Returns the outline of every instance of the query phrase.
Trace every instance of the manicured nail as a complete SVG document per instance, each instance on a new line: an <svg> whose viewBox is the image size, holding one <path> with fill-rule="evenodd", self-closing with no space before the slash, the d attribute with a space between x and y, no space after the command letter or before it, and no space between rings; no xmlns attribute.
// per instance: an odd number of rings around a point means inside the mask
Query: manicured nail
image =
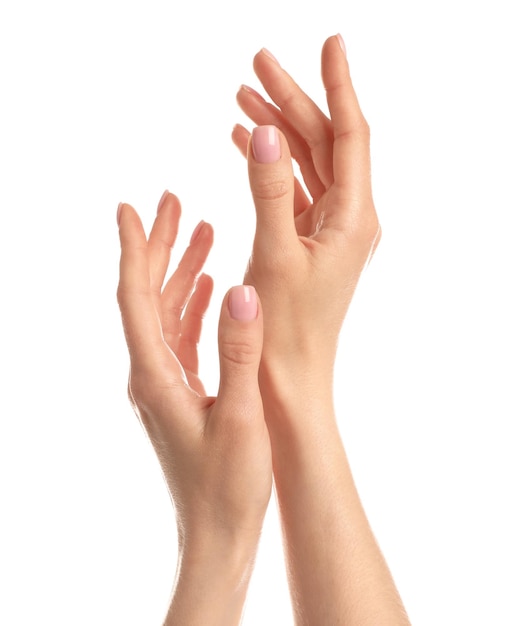
<svg viewBox="0 0 521 626"><path fill-rule="evenodd" d="M229 293L228 302L229 311L232 318L239 321L250 321L256 319L258 310L256 292L253 286L241 285L232 288Z"/></svg>
<svg viewBox="0 0 521 626"><path fill-rule="evenodd" d="M163 205L165 201L169 194L169 190L165 190L162 195L160 199L158 205L157 210L158 214Z"/></svg>
<svg viewBox="0 0 521 626"><path fill-rule="evenodd" d="M255 160L260 163L273 163L280 159L281 153L278 129L274 126L270 125L255 127L252 132L252 149Z"/></svg>
<svg viewBox="0 0 521 626"><path fill-rule="evenodd" d="M265 48L263 48L260 50L278 65L280 65L280 64L276 58L270 51Z"/></svg>
<svg viewBox="0 0 521 626"><path fill-rule="evenodd" d="M336 36L339 44L344 54L345 56L346 54L346 50L345 43L341 34L339 32Z"/></svg>
<svg viewBox="0 0 521 626"><path fill-rule="evenodd" d="M121 214L123 203L120 202L118 205L117 212L117 225L119 226L120 224Z"/></svg>
<svg viewBox="0 0 521 626"><path fill-rule="evenodd" d="M190 240L190 244L193 244L198 237L205 223L202 219L195 228L193 232Z"/></svg>
<svg viewBox="0 0 521 626"><path fill-rule="evenodd" d="M264 101L264 99L262 95L254 89L248 86L243 84L242 86L241 84L241 89L251 94Z"/></svg>

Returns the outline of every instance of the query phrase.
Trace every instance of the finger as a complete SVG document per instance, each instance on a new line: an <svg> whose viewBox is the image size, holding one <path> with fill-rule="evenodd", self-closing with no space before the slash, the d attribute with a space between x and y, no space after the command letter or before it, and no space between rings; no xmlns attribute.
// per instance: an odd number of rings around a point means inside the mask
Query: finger
<svg viewBox="0 0 521 626"><path fill-rule="evenodd" d="M193 232L190 243L182 257L176 270L165 286L161 298L161 316L164 336L165 340L172 350L177 354L179 340L181 332L181 319L183 311L192 293L196 283L213 243L213 230L210 224L201 221Z"/></svg>
<svg viewBox="0 0 521 626"><path fill-rule="evenodd" d="M194 291L188 302L183 316L181 322L181 335L180 335L177 355L185 370L197 375L198 373L198 358L197 347L200 339L204 317L209 305L213 288L213 282L210 276L206 274L201 274L198 280Z"/></svg>
<svg viewBox="0 0 521 626"><path fill-rule="evenodd" d="M275 126L260 126L253 130L248 150L248 168L251 191L256 210L256 221L255 244L266 258L270 258L298 241L293 210L294 204L294 179L289 148L283 134Z"/></svg>
<svg viewBox="0 0 521 626"><path fill-rule="evenodd" d="M175 195L165 191L159 203L157 215L150 233L148 247L150 275L151 287L157 298L159 297L168 267L170 261L171 251L177 236L181 211L181 206L179 200Z"/></svg>
<svg viewBox="0 0 521 626"><path fill-rule="evenodd" d="M325 188L329 188L333 181L333 173L331 156L333 139L333 134L330 121L315 103L308 97L287 72L283 70L279 64L270 53L263 49L254 57L254 70L272 100L280 109L282 113L308 145L316 172Z"/></svg>
<svg viewBox="0 0 521 626"><path fill-rule="evenodd" d="M119 210L119 230L121 246L120 275L117 293L127 343L132 363L151 368L157 365L157 356L163 352L165 346L162 340L161 324L158 313L154 305L150 287L150 282L147 241L140 218L130 205L122 204Z"/></svg>
<svg viewBox="0 0 521 626"><path fill-rule="evenodd" d="M294 215L296 217L306 210L310 206L311 202L306 193L299 180L295 176L294 181ZM232 139L234 143L238 148L243 156L247 159L248 145L250 134L244 127L239 124L236 124L232 132Z"/></svg>
<svg viewBox="0 0 521 626"><path fill-rule="evenodd" d="M310 149L307 143L287 120L279 109L270 103L266 102L262 96L250 87L243 85L237 94L237 102L245 114L257 125L273 125L278 127L286 137L292 156L299 166L305 184L314 201L318 201L326 189L324 185L316 171Z"/></svg>
<svg viewBox="0 0 521 626"><path fill-rule="evenodd" d="M371 186L370 175L369 128L360 108L356 94L353 86L345 53L345 48L342 38L338 35L327 39L324 45L322 55L322 75L332 122L334 135L333 160L333 168L335 185L344 190L349 199L360 198L362 194L370 193Z"/></svg>
<svg viewBox="0 0 521 626"><path fill-rule="evenodd" d="M258 406L260 395L258 384L258 370L261 356L263 335L262 314L257 295L255 290L252 286L242 285L232 288L226 295L222 305L218 331L220 366L220 381L218 397L222 407L226 407L227 413L233 413L237 411L243 414L248 407L252 398Z"/></svg>

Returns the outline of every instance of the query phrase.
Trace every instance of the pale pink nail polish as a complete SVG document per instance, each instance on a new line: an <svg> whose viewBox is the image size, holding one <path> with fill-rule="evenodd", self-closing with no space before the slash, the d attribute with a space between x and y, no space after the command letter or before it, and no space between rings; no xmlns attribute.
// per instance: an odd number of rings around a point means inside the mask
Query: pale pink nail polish
<svg viewBox="0 0 521 626"><path fill-rule="evenodd" d="M165 201L169 194L169 190L165 190L162 195L158 204L157 211L158 212L159 212L163 205Z"/></svg>
<svg viewBox="0 0 521 626"><path fill-rule="evenodd" d="M257 316L258 309L256 293L254 287L247 285L241 285L232 288L229 293L228 302L229 311L232 318L239 321L249 321L254 320Z"/></svg>
<svg viewBox="0 0 521 626"><path fill-rule="evenodd" d="M243 84L242 86L241 84L241 89L251 94L264 101L264 99L262 95L254 89L253 88Z"/></svg>
<svg viewBox="0 0 521 626"><path fill-rule="evenodd" d="M341 34L339 32L336 36L340 46L344 54L345 56L346 54L346 50L345 43Z"/></svg>
<svg viewBox="0 0 521 626"><path fill-rule="evenodd" d="M119 226L120 224L121 214L123 203L120 202L118 205L117 212L117 225Z"/></svg>
<svg viewBox="0 0 521 626"><path fill-rule="evenodd" d="M279 160L281 156L281 151L280 146L279 135L277 127L270 125L255 127L252 132L252 149L255 160L260 163L273 163Z"/></svg>
<svg viewBox="0 0 521 626"><path fill-rule="evenodd" d="M195 228L193 232L190 240L190 244L193 244L198 237L205 223L202 219Z"/></svg>
<svg viewBox="0 0 521 626"><path fill-rule="evenodd" d="M280 64L277 59L270 51L265 48L262 48L262 52L278 65L280 65Z"/></svg>

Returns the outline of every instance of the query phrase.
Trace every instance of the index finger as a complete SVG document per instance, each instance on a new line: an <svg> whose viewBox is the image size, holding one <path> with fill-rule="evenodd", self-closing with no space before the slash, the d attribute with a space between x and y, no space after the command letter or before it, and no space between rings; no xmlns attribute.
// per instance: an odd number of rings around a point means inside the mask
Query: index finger
<svg viewBox="0 0 521 626"><path fill-rule="evenodd" d="M165 349L159 315L155 307L151 291L148 255L148 245L141 221L133 208L129 205L123 204L120 209L119 228L121 247L120 270L120 277L117 292L117 297L122 317L123 326L132 364L137 365L141 368L155 368L158 364L158 357L164 353Z"/></svg>

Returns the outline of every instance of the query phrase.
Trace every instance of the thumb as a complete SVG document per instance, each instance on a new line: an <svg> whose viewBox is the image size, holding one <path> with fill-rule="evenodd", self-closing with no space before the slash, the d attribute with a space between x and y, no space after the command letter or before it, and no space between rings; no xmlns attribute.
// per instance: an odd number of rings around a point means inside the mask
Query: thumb
<svg viewBox="0 0 521 626"><path fill-rule="evenodd" d="M258 372L262 348L263 334L262 313L256 290L250 285L240 285L230 289L224 298L220 317L218 333L220 366L220 382L218 396L218 401L223 403L229 410L235 408L241 413L249 406L252 399L257 404L260 397L258 382Z"/></svg>
<svg viewBox="0 0 521 626"><path fill-rule="evenodd" d="M294 179L290 149L284 136L278 128L268 125L255 127L252 132L248 148L248 170L251 190L256 211L257 221L255 241L262 251L271 251L276 252L281 249L286 249L290 241L297 240L294 217Z"/></svg>

